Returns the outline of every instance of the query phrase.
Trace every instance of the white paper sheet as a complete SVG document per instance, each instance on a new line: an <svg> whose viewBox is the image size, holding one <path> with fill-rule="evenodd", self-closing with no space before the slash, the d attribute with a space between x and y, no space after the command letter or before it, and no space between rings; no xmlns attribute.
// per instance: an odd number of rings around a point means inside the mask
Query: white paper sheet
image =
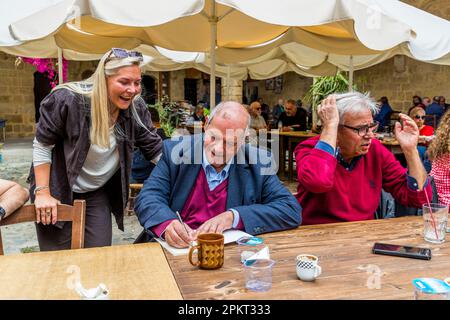
<svg viewBox="0 0 450 320"><path fill-rule="evenodd" d="M251 235L247 233L240 230L227 230L223 233L224 235L224 242L225 244L232 243L236 242L239 238L246 236L251 236ZM165 240L156 237L156 241L158 241L162 247L168 251L173 255L175 256L186 255L189 253L189 248L185 248L181 249L170 246Z"/></svg>

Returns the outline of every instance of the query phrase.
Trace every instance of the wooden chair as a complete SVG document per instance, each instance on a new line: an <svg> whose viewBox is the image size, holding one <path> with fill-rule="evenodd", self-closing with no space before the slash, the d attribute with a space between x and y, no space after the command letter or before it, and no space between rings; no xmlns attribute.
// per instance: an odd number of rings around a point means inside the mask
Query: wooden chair
<svg viewBox="0 0 450 320"><path fill-rule="evenodd" d="M128 216L131 216L134 212L134 202L139 193L143 186L143 184L130 184L129 187L129 195L126 210Z"/></svg>
<svg viewBox="0 0 450 320"><path fill-rule="evenodd" d="M67 205L57 205L57 213L58 221L72 221L72 234L71 249L79 249L84 247L85 216L86 210L86 204L84 200L75 200L73 206ZM9 225L26 222L36 222L36 212L34 203L23 206L7 217L0 221L0 226L4 226ZM4 255L3 248L2 237L0 231L0 255Z"/></svg>

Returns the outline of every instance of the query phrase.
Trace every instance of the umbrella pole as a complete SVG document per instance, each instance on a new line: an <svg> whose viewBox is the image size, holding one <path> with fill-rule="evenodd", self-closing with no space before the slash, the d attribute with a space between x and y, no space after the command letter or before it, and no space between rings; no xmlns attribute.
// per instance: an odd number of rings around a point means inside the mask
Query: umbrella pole
<svg viewBox="0 0 450 320"><path fill-rule="evenodd" d="M216 10L215 6L216 6L215 0L211 0L211 14L209 18L211 34L210 56L211 60L210 88L210 110L213 110L215 106L216 82L216 58L215 51L217 39L217 22L218 20L216 14Z"/></svg>
<svg viewBox="0 0 450 320"><path fill-rule="evenodd" d="M226 81L227 85L226 89L227 95L226 95L227 97L227 101L231 100L230 99L230 67L228 64L227 69L227 83Z"/></svg>
<svg viewBox="0 0 450 320"><path fill-rule="evenodd" d="M348 87L348 91L351 92L353 91L353 84L354 72L353 57L354 56L350 55L349 60L349 78Z"/></svg>
<svg viewBox="0 0 450 320"><path fill-rule="evenodd" d="M63 75L63 66L62 53L62 49L58 47L58 80L58 84L62 84L64 82Z"/></svg>

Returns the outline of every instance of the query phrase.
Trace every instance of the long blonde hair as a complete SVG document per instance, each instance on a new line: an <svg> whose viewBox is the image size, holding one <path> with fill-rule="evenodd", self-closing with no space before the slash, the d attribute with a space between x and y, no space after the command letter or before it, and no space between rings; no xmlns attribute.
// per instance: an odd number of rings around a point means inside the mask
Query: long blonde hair
<svg viewBox="0 0 450 320"><path fill-rule="evenodd" d="M65 83L57 86L53 90L63 89L64 88L87 97L91 98L91 116L90 137L91 143L104 148L110 148L110 143L109 135L110 105L107 89L107 84L106 77L116 74L120 68L135 65L140 66L141 61L136 57L117 58L112 56L110 59L111 49L101 58L95 71L91 77L82 81ZM130 106L132 116L137 122L141 126L148 130L148 129L141 121L134 106L134 102L140 95L136 95Z"/></svg>
<svg viewBox="0 0 450 320"><path fill-rule="evenodd" d="M450 154L450 109L442 117L439 125L436 131L435 136L430 145L428 149L429 157L432 161L440 158L445 155Z"/></svg>

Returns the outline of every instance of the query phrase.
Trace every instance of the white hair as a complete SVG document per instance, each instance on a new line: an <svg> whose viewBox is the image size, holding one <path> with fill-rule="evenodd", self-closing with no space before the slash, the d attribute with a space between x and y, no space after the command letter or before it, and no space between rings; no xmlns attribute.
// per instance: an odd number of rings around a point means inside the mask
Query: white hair
<svg viewBox="0 0 450 320"><path fill-rule="evenodd" d="M339 120L340 124L342 124L345 113L359 113L366 112L368 109L372 114L374 116L379 112L379 108L374 100L370 97L369 93L363 94L359 92L349 92L345 93L341 93L335 94L336 102L337 107L339 115Z"/></svg>

